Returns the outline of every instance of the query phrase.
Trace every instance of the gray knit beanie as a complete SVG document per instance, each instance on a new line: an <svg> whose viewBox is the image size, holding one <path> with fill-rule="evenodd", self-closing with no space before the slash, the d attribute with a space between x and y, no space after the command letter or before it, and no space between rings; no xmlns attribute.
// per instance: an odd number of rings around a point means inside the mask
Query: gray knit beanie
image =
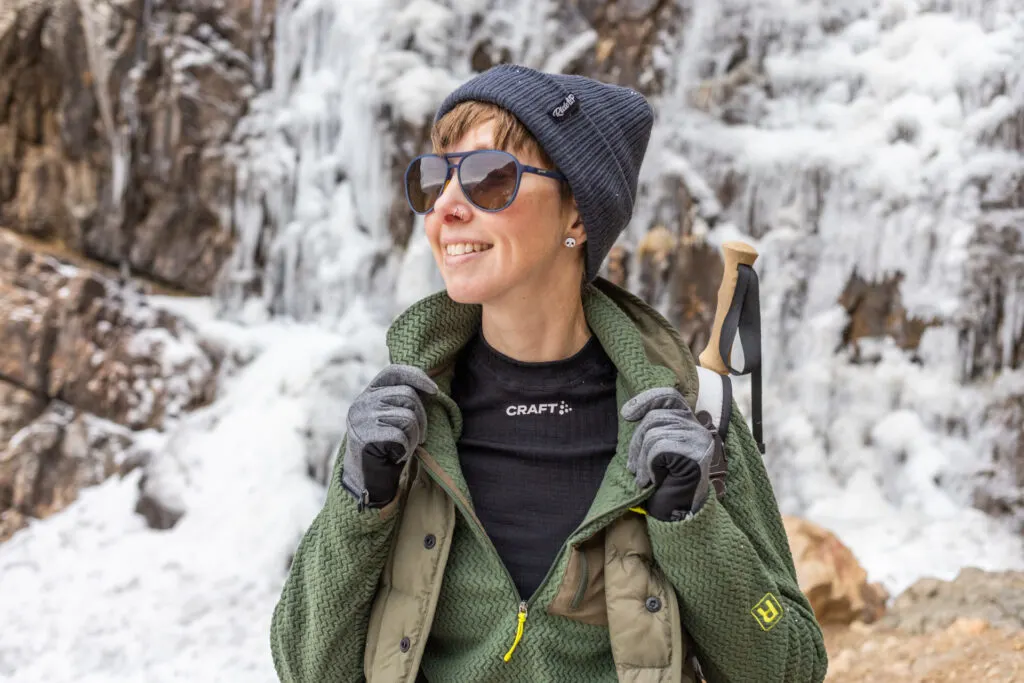
<svg viewBox="0 0 1024 683"><path fill-rule="evenodd" d="M653 123L653 112L646 99L636 91L580 76L544 73L523 66L503 64L494 67L463 84L446 98L436 114L435 123L462 101L480 101L495 104L516 116L537 140L559 170L567 177L586 230L586 276L589 281L594 279L613 244L631 218L637 189L638 175L647 147Z"/></svg>

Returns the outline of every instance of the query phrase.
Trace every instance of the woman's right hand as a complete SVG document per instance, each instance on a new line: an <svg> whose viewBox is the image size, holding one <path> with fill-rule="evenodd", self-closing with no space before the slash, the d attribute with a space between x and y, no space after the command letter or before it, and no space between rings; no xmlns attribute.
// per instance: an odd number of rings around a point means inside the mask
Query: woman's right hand
<svg viewBox="0 0 1024 683"><path fill-rule="evenodd" d="M381 371L352 403L348 413L347 426L347 441L343 464L343 485L366 507L382 507L393 499L397 491L402 468L416 447L425 440L427 421L421 395L434 396L438 391L437 384L422 370L413 366L392 364Z"/></svg>

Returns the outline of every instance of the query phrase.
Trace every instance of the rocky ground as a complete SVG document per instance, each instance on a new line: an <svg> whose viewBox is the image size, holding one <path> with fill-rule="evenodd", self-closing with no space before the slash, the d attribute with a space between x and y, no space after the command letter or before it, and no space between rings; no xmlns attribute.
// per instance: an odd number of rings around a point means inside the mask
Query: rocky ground
<svg viewBox="0 0 1024 683"><path fill-rule="evenodd" d="M924 683L948 681L1024 681L1024 574L1017 572L991 573L967 568L952 583L926 579L918 582L895 600L884 618L872 625L856 622L851 627L826 626L826 638L830 659L828 681L838 683L885 680Z"/></svg>
<svg viewBox="0 0 1024 683"><path fill-rule="evenodd" d="M947 681L1024 681L1024 572L987 572L972 568L964 569L952 582L929 578L921 579L889 603L885 589L867 581L867 575L849 548L827 530L803 519L786 517L785 522L801 588L808 597L819 621L823 624L830 663L827 681L838 683L855 683L879 680L924 683Z"/></svg>
<svg viewBox="0 0 1024 683"><path fill-rule="evenodd" d="M830 660L829 672L825 681L832 683L857 683L882 680L912 683L928 683L974 681L1014 682L1024 680L1024 630L996 629L983 620L965 618L944 629L916 635L902 630L861 626L844 629L829 628L826 639Z"/></svg>

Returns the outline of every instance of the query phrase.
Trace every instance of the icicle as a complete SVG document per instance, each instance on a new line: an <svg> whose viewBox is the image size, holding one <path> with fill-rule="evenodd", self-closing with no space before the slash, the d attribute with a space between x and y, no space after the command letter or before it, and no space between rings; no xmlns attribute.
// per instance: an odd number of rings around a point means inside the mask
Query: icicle
<svg viewBox="0 0 1024 683"><path fill-rule="evenodd" d="M294 317L334 320L372 288L382 300L379 310L386 315L395 275L379 283L378 265L393 259L389 215L402 190L393 183L392 157L396 146L396 121L414 127L427 125L441 98L467 74L450 74L454 67L468 64L473 42L469 39L470 17L485 5L481 2L462 2L454 9L433 0L406 3L395 0L299 0L278 5L275 25L273 79L269 90L258 97L236 133L242 148L237 173L239 192L234 209L234 229L238 237L236 252L224 270L217 289L222 311L240 315L248 298L258 291L269 313ZM505 39L514 60L539 63L562 46L555 16L560 4L551 0L503 1L488 5L487 22L514 28L515 34ZM255 26L263 4L253 5Z"/></svg>

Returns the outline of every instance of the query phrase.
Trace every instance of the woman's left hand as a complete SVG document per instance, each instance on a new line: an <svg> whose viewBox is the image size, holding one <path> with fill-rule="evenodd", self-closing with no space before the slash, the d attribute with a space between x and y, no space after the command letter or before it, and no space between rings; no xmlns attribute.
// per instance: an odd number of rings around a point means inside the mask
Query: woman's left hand
<svg viewBox="0 0 1024 683"><path fill-rule="evenodd" d="M623 418L631 422L640 421L630 443L627 465L641 488L654 484L655 491L645 504L648 514L663 521L677 521L697 512L706 500L709 493L709 470L716 448L715 433L696 418L681 394L674 388L654 388L646 391L628 401L621 410Z"/></svg>

